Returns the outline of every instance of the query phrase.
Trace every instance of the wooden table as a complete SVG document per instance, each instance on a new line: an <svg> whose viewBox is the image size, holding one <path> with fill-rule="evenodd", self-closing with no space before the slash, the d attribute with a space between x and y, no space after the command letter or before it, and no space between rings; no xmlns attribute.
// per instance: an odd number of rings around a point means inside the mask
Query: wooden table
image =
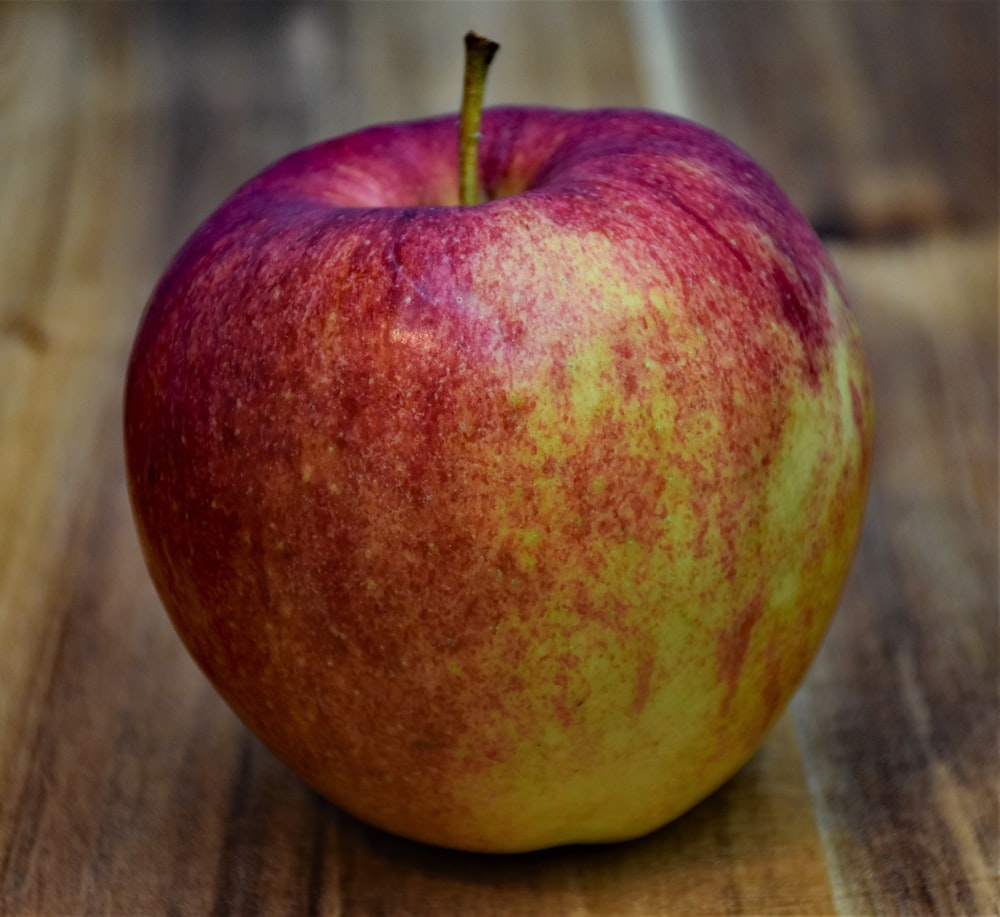
<svg viewBox="0 0 1000 917"><path fill-rule="evenodd" d="M347 915L994 914L998 912L998 678L997 569L998 43L1000 8L995 2L618 4L562 3L99 4L66 2L0 4L0 913L9 915L326 913ZM857 562L826 645L787 714L748 766L716 795L674 824L630 844L503 857L456 854L396 839L358 823L312 795L240 725L184 654L148 582L134 534L123 484L120 409L123 369L143 301L172 251L233 186L291 148L368 123L456 109L460 75L460 37L471 26L502 42L487 100L583 106L646 105L693 116L733 138L772 171L827 239L863 326L874 376L879 421L873 492Z"/></svg>

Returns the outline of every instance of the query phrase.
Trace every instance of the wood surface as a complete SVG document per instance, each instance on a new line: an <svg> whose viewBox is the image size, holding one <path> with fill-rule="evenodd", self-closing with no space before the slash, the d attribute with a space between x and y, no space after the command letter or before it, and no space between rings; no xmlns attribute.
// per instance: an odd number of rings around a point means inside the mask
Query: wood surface
<svg viewBox="0 0 1000 917"><path fill-rule="evenodd" d="M401 915L998 914L998 823L998 43L1000 8L995 2L509 3L0 3L0 915L279 914ZM647 105L691 116L727 134L770 169L827 239L864 331L874 377L878 426L872 496L857 561L825 646L788 712L751 762L717 794L671 825L634 843L505 857L458 854L403 841L364 826L313 795L242 727L187 659L149 584L135 539L123 482L120 417L123 370L143 302L174 249L235 185L290 149L373 122L457 110L462 34L471 27L501 41L486 99L569 106Z"/></svg>

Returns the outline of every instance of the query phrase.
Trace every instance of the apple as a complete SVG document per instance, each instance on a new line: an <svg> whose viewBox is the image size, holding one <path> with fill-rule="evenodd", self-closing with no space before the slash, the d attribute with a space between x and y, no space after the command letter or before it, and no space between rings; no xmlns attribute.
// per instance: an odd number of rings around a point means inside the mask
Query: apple
<svg viewBox="0 0 1000 917"><path fill-rule="evenodd" d="M637 837L678 816L728 779L752 755L808 668L835 610L860 533L870 466L873 417L869 378L857 327L832 264L811 228L764 171L736 147L701 126L651 111L506 107L483 111L478 159L482 204L459 205L455 116L378 126L294 152L239 188L181 247L146 305L127 371L124 425L129 493L148 570L177 631L199 665L240 719L315 790L366 822L410 838L471 851L513 851Z"/></svg>

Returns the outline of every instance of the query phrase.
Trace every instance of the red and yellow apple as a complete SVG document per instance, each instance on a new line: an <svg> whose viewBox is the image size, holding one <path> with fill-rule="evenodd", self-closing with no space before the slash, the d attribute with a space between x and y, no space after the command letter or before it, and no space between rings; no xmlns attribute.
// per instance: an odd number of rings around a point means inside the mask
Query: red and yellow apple
<svg viewBox="0 0 1000 917"><path fill-rule="evenodd" d="M240 188L184 245L152 293L126 375L125 432L129 493L150 574L179 634L211 682L250 728L317 791L366 821L406 836L461 849L507 851L634 837L666 823L718 787L750 757L802 679L835 610L860 532L873 436L870 386L858 331L831 262L810 227L761 168L727 142L695 124L648 111L499 108L484 113L480 167L485 203L458 206L455 118L376 127L292 154Z"/></svg>

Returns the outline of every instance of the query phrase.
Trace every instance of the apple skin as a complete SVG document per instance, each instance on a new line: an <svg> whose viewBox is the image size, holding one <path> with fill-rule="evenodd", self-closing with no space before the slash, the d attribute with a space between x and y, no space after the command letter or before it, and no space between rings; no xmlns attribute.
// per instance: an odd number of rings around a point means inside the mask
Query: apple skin
<svg viewBox="0 0 1000 917"><path fill-rule="evenodd" d="M181 638L211 682L252 731L318 792L362 819L404 836L464 850L508 851L631 838L665 824L714 790L748 760L799 684L835 611L860 533L871 459L873 404L859 333L830 260L807 223L760 167L722 138L692 123L647 111L498 108L484 112L480 166L488 203L456 207L456 118L375 127L292 154L243 186L194 233L169 266L146 307L128 368L124 417L128 485L138 531L152 579Z"/></svg>

